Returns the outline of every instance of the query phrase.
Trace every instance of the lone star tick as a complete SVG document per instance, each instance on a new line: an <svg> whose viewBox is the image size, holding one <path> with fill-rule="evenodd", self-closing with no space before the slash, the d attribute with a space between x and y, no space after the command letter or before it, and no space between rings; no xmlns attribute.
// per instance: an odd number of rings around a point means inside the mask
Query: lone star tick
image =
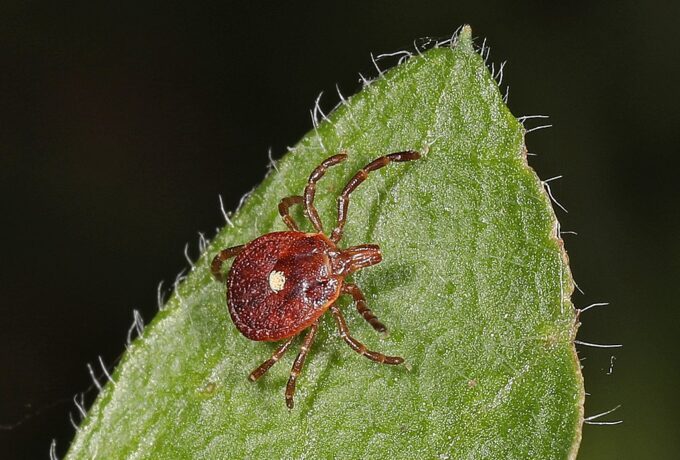
<svg viewBox="0 0 680 460"><path fill-rule="evenodd" d="M211 264L212 273L217 280L225 281L221 266L230 258L236 257L226 278L229 313L236 327L246 338L257 341L285 341L272 355L249 375L250 381L256 381L278 361L290 346L296 336L308 330L292 368L285 392L286 405L292 410L297 377L301 371L318 329L320 318L329 308L334 317L342 339L356 352L375 362L394 365L403 363L403 358L372 351L350 335L344 316L336 304L338 297L343 294L351 295L359 313L377 332L385 332L386 328L366 305L365 297L357 285L344 282L347 276L361 269L379 263L382 259L379 245L367 244L341 249L337 245L341 239L347 216L350 194L367 178L369 173L394 162L401 162L419 159L421 155L415 151L403 151L382 156L369 163L349 180L338 198L337 205L338 214L336 226L329 237L325 235L322 224L314 204L316 185L330 167L343 162L348 156L342 152L326 159L310 175L302 196L297 195L284 198L279 202L279 212L289 231L268 233L246 244L225 249L216 255ZM301 204L316 233L306 233L301 231L289 213L289 208L295 204Z"/></svg>

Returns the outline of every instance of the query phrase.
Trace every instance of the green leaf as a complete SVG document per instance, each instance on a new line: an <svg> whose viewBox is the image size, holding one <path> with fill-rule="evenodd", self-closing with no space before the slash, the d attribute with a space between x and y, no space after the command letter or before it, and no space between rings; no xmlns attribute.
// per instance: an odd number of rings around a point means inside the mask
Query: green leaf
<svg viewBox="0 0 680 460"><path fill-rule="evenodd" d="M85 418L69 451L68 459L164 458L574 458L580 441L585 391L573 342L578 322L570 300L573 284L552 208L539 179L527 164L523 127L506 108L496 83L473 47L467 26L452 46L442 46L408 60L369 85L337 109L286 155L233 217L233 224L220 232L169 301L127 353ZM377 335L346 300L340 302L354 335L372 349L407 358L407 366L383 366L359 356L342 342L329 315L325 315L298 386L294 411L284 405L283 391L298 344L256 384L246 380L249 372L270 356L277 344L248 341L232 325L226 306L224 285L213 280L207 264L220 249L247 242L267 232L285 229L276 209L280 197L301 193L311 170L327 156L346 149L349 161L330 170L319 185L317 205L327 228L333 226L336 193L359 168L377 156L409 148L424 152L422 160L391 165L373 174L352 196L344 244L378 243L382 249L384 262L355 274L354 281L363 288L371 308L391 330L387 338Z"/></svg>

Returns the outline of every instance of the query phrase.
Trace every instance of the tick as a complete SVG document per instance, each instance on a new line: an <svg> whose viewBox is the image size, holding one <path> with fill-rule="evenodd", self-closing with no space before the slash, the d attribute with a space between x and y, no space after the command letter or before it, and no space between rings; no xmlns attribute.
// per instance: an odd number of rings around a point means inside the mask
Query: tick
<svg viewBox="0 0 680 460"><path fill-rule="evenodd" d="M401 162L419 159L420 153L408 150L378 157L356 173L345 186L337 200L337 223L330 236L326 236L314 202L316 185L329 168L346 160L347 154L341 153L327 158L310 175L303 194L286 197L279 202L278 210L289 231L268 233L246 244L225 249L216 255L211 264L211 272L217 280L225 281L222 267L225 261L236 257L226 277L228 309L235 326L246 338L257 341L283 341L270 358L264 362L248 376L253 383L269 370L284 354L298 335L308 330L292 367L285 392L286 406L293 408L296 383L317 332L321 316L329 309L336 322L341 337L354 351L377 363L396 365L404 362L403 357L389 356L370 350L351 335L343 315L336 303L340 295L351 295L359 313L377 332L385 332L386 328L366 305L365 297L357 285L345 282L347 276L359 270L379 263L383 258L377 244L367 244L343 248L339 247L347 217L350 195L372 172L394 162ZM290 207L297 204L303 205L304 214L315 229L315 233L302 232L289 213Z"/></svg>

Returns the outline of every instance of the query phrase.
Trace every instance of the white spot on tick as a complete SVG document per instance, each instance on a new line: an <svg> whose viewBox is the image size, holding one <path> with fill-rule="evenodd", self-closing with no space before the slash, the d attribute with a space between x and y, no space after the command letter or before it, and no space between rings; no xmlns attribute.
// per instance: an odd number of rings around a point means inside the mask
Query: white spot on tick
<svg viewBox="0 0 680 460"><path fill-rule="evenodd" d="M286 281L285 274L284 276L283 272L274 270L275 271L270 272L268 280L271 289L276 293L283 289Z"/></svg>

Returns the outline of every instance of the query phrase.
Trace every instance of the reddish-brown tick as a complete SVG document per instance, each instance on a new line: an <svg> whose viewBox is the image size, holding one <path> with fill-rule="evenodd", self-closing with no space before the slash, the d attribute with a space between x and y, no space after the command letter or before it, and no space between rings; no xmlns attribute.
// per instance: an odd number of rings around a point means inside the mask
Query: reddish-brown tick
<svg viewBox="0 0 680 460"><path fill-rule="evenodd" d="M323 161L311 174L303 194L284 198L279 202L279 212L290 231L268 233L246 244L222 250L212 261L211 267L214 277L223 282L222 266L225 261L236 256L226 279L229 312L236 327L247 338L258 341L285 341L270 357L249 375L250 381L256 381L280 359L296 337L305 329L309 330L292 367L285 393L286 404L292 410L296 381L317 332L321 315L330 309L335 319L342 338L353 350L373 361L385 364L400 364L404 361L402 357L388 356L371 350L351 336L343 315L335 303L341 294L351 295L358 311L375 330L382 332L387 330L366 305L364 296L358 286L344 281L346 276L366 267L379 263L382 258L378 244L367 244L340 249L337 245L341 238L346 220L350 194L367 178L368 174L391 163L419 159L420 153L413 151L403 151L380 157L371 162L353 176L338 197L338 223L328 238L325 234L314 202L316 184L331 166L339 164L347 158L347 154L337 154ZM303 233L289 214L289 207L295 204L301 204L316 233Z"/></svg>

